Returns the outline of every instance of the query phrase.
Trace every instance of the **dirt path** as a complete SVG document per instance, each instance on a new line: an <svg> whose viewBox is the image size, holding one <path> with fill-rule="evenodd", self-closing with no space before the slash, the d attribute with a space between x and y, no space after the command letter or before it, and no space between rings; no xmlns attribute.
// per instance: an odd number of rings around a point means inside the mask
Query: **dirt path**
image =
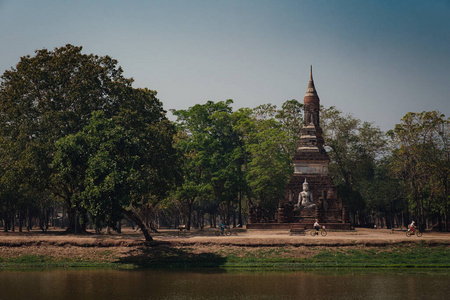
<svg viewBox="0 0 450 300"><path fill-rule="evenodd" d="M329 231L326 237L318 236L311 237L307 231L305 235L300 235L296 234L290 235L289 231L285 230L276 231L272 230L250 230L243 232L239 232L235 235L229 236L200 236L196 233L188 234L184 237L171 237L167 236L155 237L156 240L169 241L176 243L188 245L197 244L223 244L249 246L271 246L282 245L327 246L366 245L379 245L409 243L443 244L450 245L450 233L426 232L420 239L416 236L407 237L404 231L393 231L385 229L358 229L354 231L342 232L337 232Z"/></svg>
<svg viewBox="0 0 450 300"><path fill-rule="evenodd" d="M211 244L220 245L253 246L279 246L283 245L326 246L367 245L379 245L407 243L445 244L450 246L450 233L430 232L425 232L421 238L415 236L407 237L405 231L381 229L358 229L354 231L340 232L329 231L326 237L319 236L311 237L308 232L304 235L295 234L291 235L288 230L233 230L232 236L215 236L215 229L206 229L202 231L193 231L184 235L175 230L162 230L158 233L153 235L155 242L179 245ZM12 247L29 246L59 246L63 247L69 245L84 247L133 247L145 244L143 235L130 229L125 229L122 234L100 235L93 234L85 235L65 235L56 231L46 234L36 231L29 233L0 233L0 246Z"/></svg>

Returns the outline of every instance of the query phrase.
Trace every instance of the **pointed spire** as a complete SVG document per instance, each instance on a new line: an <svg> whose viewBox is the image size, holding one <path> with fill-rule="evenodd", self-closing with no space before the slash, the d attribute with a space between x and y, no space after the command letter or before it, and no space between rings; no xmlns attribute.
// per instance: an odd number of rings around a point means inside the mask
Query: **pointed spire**
<svg viewBox="0 0 450 300"><path fill-rule="evenodd" d="M316 92L314 83L313 79L312 70L312 64L310 67L310 77L306 93L306 96L317 96L317 92Z"/></svg>

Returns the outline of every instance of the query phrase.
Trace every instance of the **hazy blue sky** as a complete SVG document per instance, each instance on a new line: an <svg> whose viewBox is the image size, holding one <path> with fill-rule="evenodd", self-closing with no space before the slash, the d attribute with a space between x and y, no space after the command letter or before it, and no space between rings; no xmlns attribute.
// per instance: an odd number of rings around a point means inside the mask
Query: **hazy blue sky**
<svg viewBox="0 0 450 300"><path fill-rule="evenodd" d="M374 1L330 0L293 1L235 0L98 1L0 0L0 73L16 65L20 57L42 48L53 49L69 43L83 47L83 52L111 56L119 61L127 77L134 77L134 87L146 87L157 90L165 109L185 109L197 103L234 99L234 107L252 107L268 103L279 105L290 98L303 101L309 77L309 65L313 65L314 80L322 104L327 107L332 105L365 121L373 122L384 130L391 129L409 111L439 110L450 118L450 0L378 0Z"/></svg>

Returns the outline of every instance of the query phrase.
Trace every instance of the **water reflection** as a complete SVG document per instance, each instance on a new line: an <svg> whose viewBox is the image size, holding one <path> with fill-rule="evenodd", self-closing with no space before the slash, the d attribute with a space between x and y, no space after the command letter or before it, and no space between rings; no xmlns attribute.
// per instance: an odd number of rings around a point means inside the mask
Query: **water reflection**
<svg viewBox="0 0 450 300"><path fill-rule="evenodd" d="M449 276L449 271L422 270L368 271L354 272L334 270L330 272L234 272L212 271L207 272L142 270L136 271L101 270L53 270L49 271L40 271L22 272L6 271L0 272L0 299L334 299L447 299Z"/></svg>

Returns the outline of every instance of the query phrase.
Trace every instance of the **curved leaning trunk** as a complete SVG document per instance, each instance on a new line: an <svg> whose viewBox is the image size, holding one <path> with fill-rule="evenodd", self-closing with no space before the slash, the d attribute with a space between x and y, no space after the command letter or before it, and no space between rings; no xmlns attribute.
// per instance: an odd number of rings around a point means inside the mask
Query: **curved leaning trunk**
<svg viewBox="0 0 450 300"><path fill-rule="evenodd" d="M124 214L130 218L130 219L138 225L144 235L146 241L148 242L153 241L153 238L151 236L150 231L149 229L137 214L130 210L123 210Z"/></svg>

